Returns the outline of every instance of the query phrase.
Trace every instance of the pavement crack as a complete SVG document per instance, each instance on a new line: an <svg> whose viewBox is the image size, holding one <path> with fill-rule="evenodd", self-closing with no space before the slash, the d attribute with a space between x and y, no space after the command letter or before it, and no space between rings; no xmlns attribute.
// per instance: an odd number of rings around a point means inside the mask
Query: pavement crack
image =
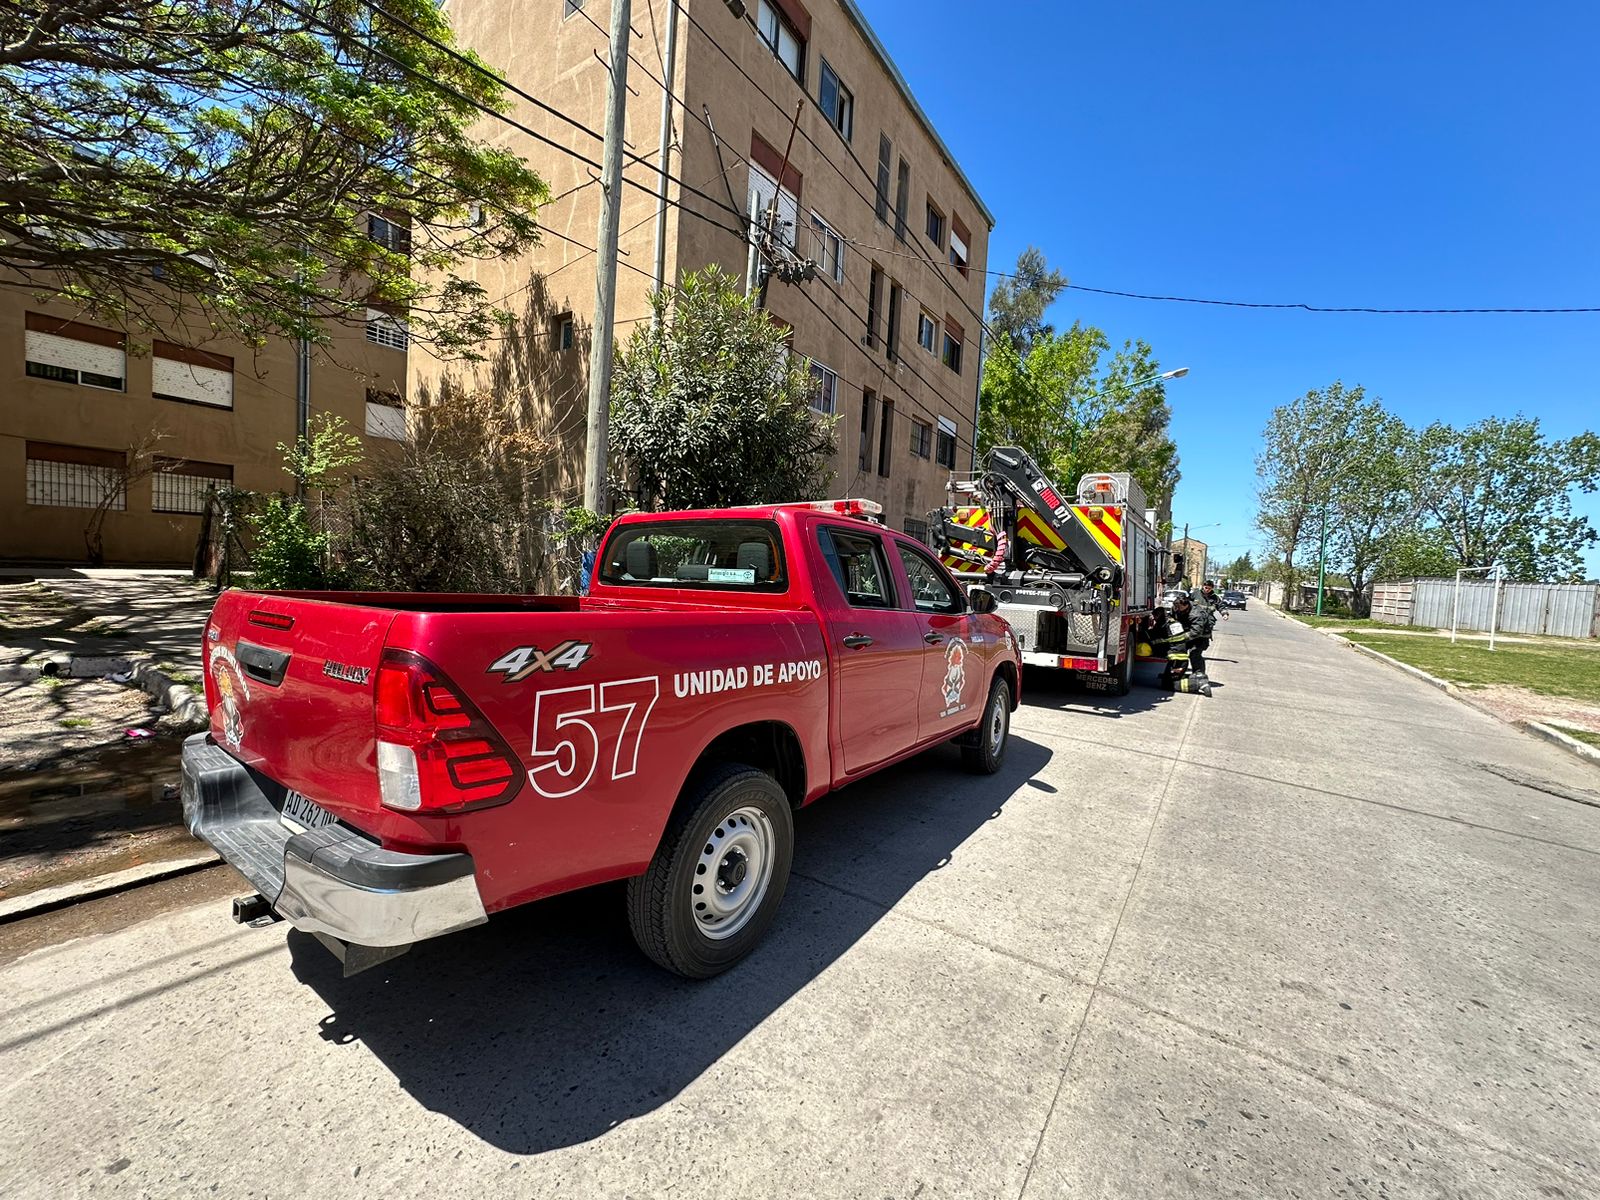
<svg viewBox="0 0 1600 1200"><path fill-rule="evenodd" d="M1476 763L1479 769L1519 786L1565 800L1594 807L1600 807L1600 795L1585 789L1568 789L1498 765L1485 762Z"/></svg>
<svg viewBox="0 0 1600 1200"><path fill-rule="evenodd" d="M1074 1061L1081 1038L1101 989L1101 982L1139 880L1148 851L1172 787L1183 748L1193 728L1200 706L1194 705L1189 709L1165 778L1129 883L1095 975L1082 1014L1073 1034L1066 1058L1059 1073L1057 1084L1037 1137L1018 1195L1018 1200L1025 1196L1047 1132Z"/></svg>

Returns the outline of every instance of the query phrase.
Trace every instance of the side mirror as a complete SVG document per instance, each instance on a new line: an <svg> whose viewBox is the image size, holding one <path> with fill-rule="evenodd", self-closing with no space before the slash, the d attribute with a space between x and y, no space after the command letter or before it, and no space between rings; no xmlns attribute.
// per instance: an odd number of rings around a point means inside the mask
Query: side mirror
<svg viewBox="0 0 1600 1200"><path fill-rule="evenodd" d="M972 611L979 614L990 614L998 610L999 603L993 592L986 588L974 587L968 592L968 599Z"/></svg>

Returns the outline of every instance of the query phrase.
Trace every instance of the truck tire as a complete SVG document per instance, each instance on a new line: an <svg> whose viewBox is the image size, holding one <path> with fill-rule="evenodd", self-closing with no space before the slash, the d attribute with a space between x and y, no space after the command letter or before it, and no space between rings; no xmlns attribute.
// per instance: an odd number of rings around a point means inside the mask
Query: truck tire
<svg viewBox="0 0 1600 1200"><path fill-rule="evenodd" d="M705 979L730 968L756 946L773 920L788 882L793 850L793 817L785 792L769 774L743 764L723 764L692 781L646 872L627 882L627 910L631 931L641 950L658 965L687 978Z"/></svg>
<svg viewBox="0 0 1600 1200"><path fill-rule="evenodd" d="M1135 654L1133 642L1130 638L1127 651L1123 659L1114 669L1113 695L1126 696L1131 692Z"/></svg>
<svg viewBox="0 0 1600 1200"><path fill-rule="evenodd" d="M964 764L971 771L982 774L994 774L1001 768L1009 735L1009 721L1012 708L1012 693L1008 681L998 673L993 679L981 721L970 742L961 746Z"/></svg>

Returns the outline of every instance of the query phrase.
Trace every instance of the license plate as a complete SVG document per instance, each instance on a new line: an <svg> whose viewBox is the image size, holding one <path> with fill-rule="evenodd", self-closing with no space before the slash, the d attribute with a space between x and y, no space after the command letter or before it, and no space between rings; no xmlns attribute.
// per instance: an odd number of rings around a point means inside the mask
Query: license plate
<svg viewBox="0 0 1600 1200"><path fill-rule="evenodd" d="M300 833L324 827L335 822L336 816L297 791L291 789L287 793L280 816L282 824Z"/></svg>

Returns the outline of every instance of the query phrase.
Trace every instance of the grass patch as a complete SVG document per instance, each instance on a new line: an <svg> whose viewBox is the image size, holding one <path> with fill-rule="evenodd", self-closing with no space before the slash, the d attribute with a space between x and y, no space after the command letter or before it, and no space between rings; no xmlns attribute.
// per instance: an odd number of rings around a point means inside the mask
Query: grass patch
<svg viewBox="0 0 1600 1200"><path fill-rule="evenodd" d="M41 675L35 680L38 685L48 691L53 691L66 685L67 679L57 675Z"/></svg>
<svg viewBox="0 0 1600 1200"><path fill-rule="evenodd" d="M90 727L95 723L92 719L84 717L67 717L60 720L60 725L65 728L72 729L78 729Z"/></svg>
<svg viewBox="0 0 1600 1200"><path fill-rule="evenodd" d="M1291 613L1287 614L1295 619L1313 627L1328 628L1361 628L1378 624L1369 617L1345 617L1326 615L1319 616L1311 613Z"/></svg>
<svg viewBox="0 0 1600 1200"><path fill-rule="evenodd" d="M1492 653L1483 642L1461 642L1453 645L1445 638L1385 635L1352 628L1350 639L1444 679L1468 686L1503 685L1524 687L1536 693L1600 703L1600 647L1588 649L1574 645L1500 644Z"/></svg>
<svg viewBox="0 0 1600 1200"><path fill-rule="evenodd" d="M1596 748L1600 750L1600 732L1574 728L1567 726L1553 726L1561 732L1573 738Z"/></svg>

